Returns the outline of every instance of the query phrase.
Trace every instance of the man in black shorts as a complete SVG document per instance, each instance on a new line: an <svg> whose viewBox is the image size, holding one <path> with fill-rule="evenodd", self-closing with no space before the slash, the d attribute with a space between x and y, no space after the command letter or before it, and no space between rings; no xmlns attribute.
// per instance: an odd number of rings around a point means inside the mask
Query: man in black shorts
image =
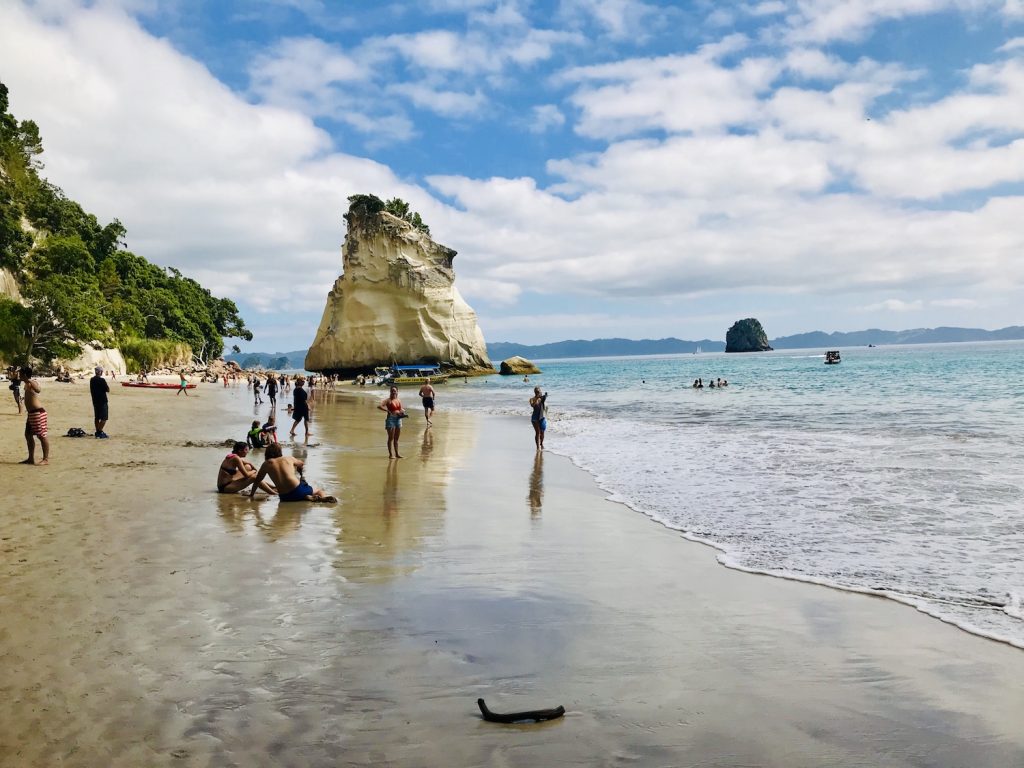
<svg viewBox="0 0 1024 768"><path fill-rule="evenodd" d="M276 409L276 397L278 386L276 377L274 374L270 374L267 379L266 386L266 391L271 405L273 409Z"/></svg>
<svg viewBox="0 0 1024 768"><path fill-rule="evenodd" d="M419 395L422 399L422 403L424 410L426 420L428 425L432 425L431 418L435 409L434 401L435 393L428 377L426 381L419 391Z"/></svg>
<svg viewBox="0 0 1024 768"><path fill-rule="evenodd" d="M293 393L294 403L292 414L293 424L289 434L293 438L300 421L304 422L305 437L308 441L310 413L307 399L308 395L304 388L305 380L304 376L299 376L296 380Z"/></svg>
<svg viewBox="0 0 1024 768"><path fill-rule="evenodd" d="M108 400L109 386L103 375L103 368L98 366L94 370L95 375L90 380L90 391L94 412L95 438L104 439L109 437L103 430L108 419Z"/></svg>

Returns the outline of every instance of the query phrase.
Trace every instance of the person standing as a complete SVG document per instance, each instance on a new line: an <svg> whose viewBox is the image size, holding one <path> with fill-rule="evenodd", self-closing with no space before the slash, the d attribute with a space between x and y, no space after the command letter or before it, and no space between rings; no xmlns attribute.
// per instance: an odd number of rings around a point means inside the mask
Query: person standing
<svg viewBox="0 0 1024 768"><path fill-rule="evenodd" d="M253 376L252 388L254 395L254 406L257 405L262 404L263 400L261 396L261 382L259 376Z"/></svg>
<svg viewBox="0 0 1024 768"><path fill-rule="evenodd" d="M179 388L175 395L177 396L184 392L187 398L188 396L187 388L188 380L185 372L183 368L179 374Z"/></svg>
<svg viewBox="0 0 1024 768"><path fill-rule="evenodd" d="M104 439L109 438L103 429L108 419L108 400L109 386L103 375L103 369L97 366L94 370L95 375L90 380L90 391L94 412L95 438Z"/></svg>
<svg viewBox="0 0 1024 768"><path fill-rule="evenodd" d="M538 450L543 450L544 446L544 438L547 424L546 411L547 413L546 403L547 393L541 394L540 386L534 387L534 396L530 399L529 403L532 409L531 417L531 421L535 434L535 443Z"/></svg>
<svg viewBox="0 0 1024 768"><path fill-rule="evenodd" d="M9 388L12 392L18 411L19 416L22 412L22 406L21 383L17 369L13 367L8 370L8 377L11 381Z"/></svg>
<svg viewBox="0 0 1024 768"><path fill-rule="evenodd" d="M429 376L426 381L419 391L419 395L422 399L422 403L424 410L426 421L428 425L432 425L431 417L435 409L435 392L430 382Z"/></svg>
<svg viewBox="0 0 1024 768"><path fill-rule="evenodd" d="M25 464L35 464L35 446L34 439L38 437L42 450L42 460L38 463L43 466L48 464L49 449L47 419L47 414L41 403L39 384L33 378L33 370L28 366L23 366L20 370L20 380L25 386L25 404L27 411L27 417L25 431L25 437L28 449L28 458L20 463Z"/></svg>
<svg viewBox="0 0 1024 768"><path fill-rule="evenodd" d="M389 397L378 405L378 409L387 412L385 425L388 436L388 446L389 458L403 458L399 453L399 441L401 430L401 419L407 416L399 399L397 387L391 386Z"/></svg>
<svg viewBox="0 0 1024 768"><path fill-rule="evenodd" d="M308 395L304 388L305 378L300 375L295 382L293 397L293 409L292 413L293 425L290 431L289 436L294 438L296 430L300 421L303 421L305 437L308 441L310 414L308 401Z"/></svg>
<svg viewBox="0 0 1024 768"><path fill-rule="evenodd" d="M266 390L272 409L276 409L276 397L278 386L277 379L274 374L269 374L266 384Z"/></svg>

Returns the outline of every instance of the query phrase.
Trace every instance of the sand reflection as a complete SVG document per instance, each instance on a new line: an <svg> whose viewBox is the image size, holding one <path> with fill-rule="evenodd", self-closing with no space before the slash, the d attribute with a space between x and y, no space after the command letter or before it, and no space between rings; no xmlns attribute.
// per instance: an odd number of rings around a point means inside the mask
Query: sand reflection
<svg viewBox="0 0 1024 768"><path fill-rule="evenodd" d="M544 490L543 485L543 459L544 455L542 451L538 451L535 456L530 476L529 483L528 502L531 513L531 517L538 518L541 514L542 510Z"/></svg>
<svg viewBox="0 0 1024 768"><path fill-rule="evenodd" d="M317 410L324 443L345 446L322 457L325 463L318 467L340 502L332 511L337 531L337 556L334 565L349 579L386 580L413 567L414 559L408 556L423 549L424 543L442 534L447 506L447 488L452 471L462 463L476 442L474 417L456 413L438 414L433 428L428 428L417 414L404 422L400 444L405 460L388 460L383 415L375 410L377 399L340 397L335 401L322 403Z"/></svg>

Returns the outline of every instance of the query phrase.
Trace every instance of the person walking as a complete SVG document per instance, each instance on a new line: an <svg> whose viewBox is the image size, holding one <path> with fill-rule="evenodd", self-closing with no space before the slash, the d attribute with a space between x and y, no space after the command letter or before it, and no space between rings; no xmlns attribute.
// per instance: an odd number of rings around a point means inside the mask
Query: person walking
<svg viewBox="0 0 1024 768"><path fill-rule="evenodd" d="M261 396L261 382L258 376L254 376L253 379L252 388L254 395L254 406L257 405L262 404L263 400Z"/></svg>
<svg viewBox="0 0 1024 768"><path fill-rule="evenodd" d="M27 417L25 429L25 435L28 451L28 458L20 463L31 465L35 464L35 446L34 439L38 437L42 451L42 458L38 465L48 465L49 448L47 420L47 413L42 406L40 396L40 386L33 378L33 369L28 366L23 366L20 370L19 376L25 387L25 394L24 398L27 411Z"/></svg>
<svg viewBox="0 0 1024 768"><path fill-rule="evenodd" d="M432 425L431 418L435 409L435 392L430 382L429 376L419 391L419 395L421 398L426 420L428 426Z"/></svg>
<svg viewBox="0 0 1024 768"><path fill-rule="evenodd" d="M179 374L179 388L176 393L176 397L177 396L184 392L187 398L188 396L187 388L188 380L185 372L183 368Z"/></svg>
<svg viewBox="0 0 1024 768"><path fill-rule="evenodd" d="M401 430L401 420L407 416L398 395L398 388L392 385L388 399L383 400L378 406L378 410L386 411L386 418L385 425L388 437L388 445L389 459L396 458L403 458L399 452L399 442Z"/></svg>
<svg viewBox="0 0 1024 768"><path fill-rule="evenodd" d="M305 378L300 375L295 382L293 397L293 409L292 413L293 425L288 436L294 438L296 430L300 421L304 423L305 439L308 440L309 430L310 412L308 402L308 394L304 388L305 382Z"/></svg>
<svg viewBox="0 0 1024 768"><path fill-rule="evenodd" d="M94 413L95 439L105 439L109 437L104 430L108 417L109 406L108 401L109 386L103 375L103 369L98 366L94 370L94 376L90 380L89 384Z"/></svg>
<svg viewBox="0 0 1024 768"><path fill-rule="evenodd" d="M276 396L278 388L278 384L276 376L273 374L269 374L266 384L266 392L273 411L276 408Z"/></svg>

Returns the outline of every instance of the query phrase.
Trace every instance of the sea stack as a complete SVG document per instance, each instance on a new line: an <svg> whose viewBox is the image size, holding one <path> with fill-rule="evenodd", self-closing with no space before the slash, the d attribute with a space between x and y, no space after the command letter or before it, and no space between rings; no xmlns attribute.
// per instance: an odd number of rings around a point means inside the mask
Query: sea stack
<svg viewBox="0 0 1024 768"><path fill-rule="evenodd" d="M347 374L390 364L445 363L465 373L494 372L475 313L454 285L453 261L456 251L433 242L425 227L386 212L382 200L369 194L350 197L351 204L345 217L348 229L342 249L343 272L331 289L316 337L305 358L306 370Z"/></svg>
<svg viewBox="0 0 1024 768"><path fill-rule="evenodd" d="M728 330L726 336L726 347L725 352L729 353L738 352L748 352L771 351L767 336L762 326L758 320L753 318L748 318L735 322Z"/></svg>

